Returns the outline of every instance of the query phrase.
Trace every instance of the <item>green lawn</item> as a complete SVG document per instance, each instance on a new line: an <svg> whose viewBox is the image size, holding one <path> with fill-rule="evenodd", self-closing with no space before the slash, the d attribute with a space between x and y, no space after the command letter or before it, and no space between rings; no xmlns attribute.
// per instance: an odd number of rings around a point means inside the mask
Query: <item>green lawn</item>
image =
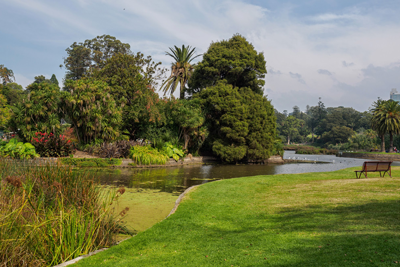
<svg viewBox="0 0 400 267"><path fill-rule="evenodd" d="M394 167L393 177L379 178L379 174L367 179L355 179L354 168L333 172L249 177L212 182L198 187L185 198L174 215L132 238L106 251L80 261L76 266L266 266L400 266L400 177L400 167Z"/></svg>

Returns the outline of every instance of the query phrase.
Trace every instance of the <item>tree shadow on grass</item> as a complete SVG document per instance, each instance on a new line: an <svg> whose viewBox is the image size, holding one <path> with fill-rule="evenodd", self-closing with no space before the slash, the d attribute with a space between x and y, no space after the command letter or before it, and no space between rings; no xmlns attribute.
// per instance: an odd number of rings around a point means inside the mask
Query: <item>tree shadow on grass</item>
<svg viewBox="0 0 400 267"><path fill-rule="evenodd" d="M250 256L251 250L258 251L262 250L265 257L262 263L257 260L253 262L249 259L248 265L242 261L236 262L241 266L381 266L400 265L400 201L395 199L390 201L374 201L366 204L333 206L312 205L300 208L283 208L277 215L265 214L253 216L250 214L241 220L246 220L247 225L241 229L229 231L219 228L217 223L214 227L209 227L206 235L210 236L210 242L214 235L228 237L236 235L241 237L237 240L247 240L255 245L248 248ZM268 243L268 247L256 245ZM221 247L225 245L221 241Z"/></svg>

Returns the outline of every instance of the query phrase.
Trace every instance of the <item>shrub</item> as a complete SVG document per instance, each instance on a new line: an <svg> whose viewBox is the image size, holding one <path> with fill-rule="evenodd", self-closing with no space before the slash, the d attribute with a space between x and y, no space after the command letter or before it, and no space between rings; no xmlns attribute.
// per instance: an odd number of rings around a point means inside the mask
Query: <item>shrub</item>
<svg viewBox="0 0 400 267"><path fill-rule="evenodd" d="M132 146L140 145L138 142L125 140L121 140L113 143L103 143L98 150L98 154L100 157L109 158L128 158L129 156L130 150Z"/></svg>
<svg viewBox="0 0 400 267"><path fill-rule="evenodd" d="M161 152L170 158L172 158L176 161L177 161L184 156L184 154L183 150L179 148L175 145L170 144L172 143L166 142L163 147Z"/></svg>
<svg viewBox="0 0 400 267"><path fill-rule="evenodd" d="M9 142L4 141L0 141L0 156L4 158L21 159L28 159L38 157L40 156L36 153L35 148L32 144L20 142L15 138L9 140Z"/></svg>
<svg viewBox="0 0 400 267"><path fill-rule="evenodd" d="M146 146L134 146L131 148L129 157L134 160L137 164L143 165L158 164L162 165L166 163L168 161L169 157L165 154L161 152L159 152L156 148L152 148L152 147L148 145Z"/></svg>
<svg viewBox="0 0 400 267"><path fill-rule="evenodd" d="M69 139L64 135L59 135L51 133L50 134L39 132L35 132L35 136L32 140L32 143L35 147L37 152L43 157L63 157L71 155L73 152L74 146L70 139Z"/></svg>

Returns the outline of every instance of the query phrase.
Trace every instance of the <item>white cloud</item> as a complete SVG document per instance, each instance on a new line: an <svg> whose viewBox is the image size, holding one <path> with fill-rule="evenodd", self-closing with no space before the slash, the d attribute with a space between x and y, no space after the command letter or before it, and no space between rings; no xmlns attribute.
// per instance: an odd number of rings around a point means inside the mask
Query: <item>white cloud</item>
<svg viewBox="0 0 400 267"><path fill-rule="evenodd" d="M295 105L303 107L316 104L320 95L327 106L341 105L354 107L365 111L378 95L384 98L389 94L390 88L399 87L395 72L398 68L400 40L400 25L398 20L387 20L388 13L391 17L397 11L376 7L367 9L358 6L306 16L299 15L294 7L282 4L273 9L238 0L213 1L209 0L177 1L159 1L155 0L139 1L120 0L108 1L81 0L57 2L35 0L27 1L17 0L7 3L7 8L13 7L31 11L42 24L38 24L37 32L46 31L46 27L51 27L63 33L68 32L67 46L56 55L51 56L60 58L61 64L65 48L75 41L80 42L101 34L109 34L131 44L132 52L140 51L158 61L162 61L165 67L169 68L171 60L165 53L169 46L186 44L197 47L198 53L204 53L212 42L230 38L234 33L239 33L246 37L255 47L257 51L263 52L267 63L266 88L268 88L268 96L278 110L289 109ZM58 43L60 39L52 40L52 34L48 33L49 47ZM19 31L14 32L22 39L26 33ZM16 18L9 23L19 23L23 18ZM46 49L46 42L42 41L42 54ZM0 58L8 57L0 52ZM43 72L54 73L53 69Z"/></svg>

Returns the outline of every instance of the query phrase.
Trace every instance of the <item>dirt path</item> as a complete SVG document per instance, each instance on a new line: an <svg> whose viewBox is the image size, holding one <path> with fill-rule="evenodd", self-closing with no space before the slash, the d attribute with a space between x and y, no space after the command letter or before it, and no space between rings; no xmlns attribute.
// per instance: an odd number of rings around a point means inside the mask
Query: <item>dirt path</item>
<svg viewBox="0 0 400 267"><path fill-rule="evenodd" d="M94 156L89 154L89 153L81 151L76 151L74 155L72 156L75 158L99 158L98 156Z"/></svg>

